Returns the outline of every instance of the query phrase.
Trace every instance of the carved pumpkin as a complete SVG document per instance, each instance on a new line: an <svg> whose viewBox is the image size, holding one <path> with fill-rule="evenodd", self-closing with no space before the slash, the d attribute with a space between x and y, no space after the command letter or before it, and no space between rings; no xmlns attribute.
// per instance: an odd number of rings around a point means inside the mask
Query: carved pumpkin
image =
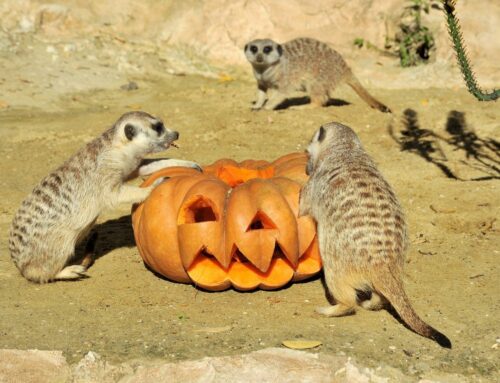
<svg viewBox="0 0 500 383"><path fill-rule="evenodd" d="M301 153L293 153L272 162L248 160L240 163L225 158L205 167L203 173L187 168L167 168L154 173L142 184L147 187L160 177L170 177L158 186L142 204L134 207L132 218L135 239L142 258L151 269L174 281L194 284L208 290L218 291L233 287L239 290L268 289L277 289L292 281L299 281L312 276L320 271L321 265L313 219L308 216L297 218L300 187L308 179L305 173L306 155Z"/></svg>

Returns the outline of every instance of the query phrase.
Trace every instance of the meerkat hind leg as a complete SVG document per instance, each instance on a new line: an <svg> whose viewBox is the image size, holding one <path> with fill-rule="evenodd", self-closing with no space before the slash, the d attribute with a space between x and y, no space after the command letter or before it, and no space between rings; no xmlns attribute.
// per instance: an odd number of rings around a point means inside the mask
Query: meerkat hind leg
<svg viewBox="0 0 500 383"><path fill-rule="evenodd" d="M386 300L378 294L372 291L371 298L369 299L361 302L360 304L364 309L371 310L375 311L380 310L386 305Z"/></svg>
<svg viewBox="0 0 500 383"><path fill-rule="evenodd" d="M332 278L331 274L341 270L325 270L325 280L328 290L333 297L335 304L331 306L321 307L316 308L316 312L323 315L331 317L339 317L354 314L357 303L356 299L357 295L356 291L352 286L352 276L350 275L343 276L342 278Z"/></svg>
<svg viewBox="0 0 500 383"><path fill-rule="evenodd" d="M339 317L354 314L355 310L356 309L352 306L345 305L340 303L338 303L332 306L317 307L315 311L319 314L329 317Z"/></svg>
<svg viewBox="0 0 500 383"><path fill-rule="evenodd" d="M85 266L79 265L72 265L66 267L58 273L55 275L54 280L69 280L78 279L84 277L87 269Z"/></svg>

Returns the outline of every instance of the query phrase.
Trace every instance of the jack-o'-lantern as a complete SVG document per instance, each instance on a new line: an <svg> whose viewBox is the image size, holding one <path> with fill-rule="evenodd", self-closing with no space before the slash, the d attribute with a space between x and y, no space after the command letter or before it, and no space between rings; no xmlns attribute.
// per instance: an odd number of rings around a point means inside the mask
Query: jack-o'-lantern
<svg viewBox="0 0 500 383"><path fill-rule="evenodd" d="M248 160L240 163L225 158L203 168L203 173L189 168L167 168L156 172L142 184L147 187L160 177L169 177L156 187L143 203L134 207L132 218L135 238L140 254L145 262L151 269L173 281L191 283L208 290L218 291L233 287L239 290L265 289L270 290L279 288L292 281L299 281L311 277L320 271L321 265L314 223L310 216L298 217L298 209L300 188L307 179L305 172L306 154L292 153L272 162Z"/></svg>

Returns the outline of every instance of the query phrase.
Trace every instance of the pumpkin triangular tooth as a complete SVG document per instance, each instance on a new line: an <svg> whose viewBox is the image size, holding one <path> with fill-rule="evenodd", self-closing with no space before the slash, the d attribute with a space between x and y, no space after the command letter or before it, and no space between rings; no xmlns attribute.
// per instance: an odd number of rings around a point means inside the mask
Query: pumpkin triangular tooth
<svg viewBox="0 0 500 383"><path fill-rule="evenodd" d="M315 237L316 233L315 224L313 219L309 216L302 216L297 219L298 234L299 240L299 258L303 255L310 246Z"/></svg>
<svg viewBox="0 0 500 383"><path fill-rule="evenodd" d="M256 267L262 272L266 272L268 269L273 257L276 241L277 230L270 229L268 230L254 230L246 233L241 237L239 239L236 244L241 253Z"/></svg>

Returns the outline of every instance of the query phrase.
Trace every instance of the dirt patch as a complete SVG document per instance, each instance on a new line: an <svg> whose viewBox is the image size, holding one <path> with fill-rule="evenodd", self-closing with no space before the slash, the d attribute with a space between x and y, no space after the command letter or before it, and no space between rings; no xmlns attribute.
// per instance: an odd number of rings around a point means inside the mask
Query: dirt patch
<svg viewBox="0 0 500 383"><path fill-rule="evenodd" d="M90 349L115 362L142 357L170 361L236 354L280 345L284 339L310 339L323 341L322 353L353 356L368 367L386 363L416 377L433 370L492 379L498 374L499 252L498 220L499 208L498 104L477 102L464 91L436 89L371 90L396 113L392 116L369 109L350 89L343 88L335 95L349 104L312 110L299 107L277 112L252 112L249 107L254 95L254 84L246 81L221 81L194 76L153 78L136 78L139 90L99 90L70 94L51 102L57 113L34 108L13 108L0 110L0 148L3 197L0 203L0 348L62 350L70 363L80 360ZM97 228L100 234L97 246L100 257L89 272L90 278L76 282L35 285L23 280L9 258L7 240L9 224L19 204L37 182L84 143L100 133L123 112L138 108L163 117L168 125L181 131L180 148L167 154L205 164L225 156L239 160L249 158L270 160L293 151L302 150L319 124L335 120L352 126L397 192L409 217L412 245L407 256L406 287L415 307L424 319L450 337L454 347L451 351L441 349L434 343L410 332L388 313L360 311L354 316L332 319L316 316L314 308L327 302L320 279L274 291L208 293L187 285L172 283L154 276L143 264L133 241L128 206L101 216Z"/></svg>

